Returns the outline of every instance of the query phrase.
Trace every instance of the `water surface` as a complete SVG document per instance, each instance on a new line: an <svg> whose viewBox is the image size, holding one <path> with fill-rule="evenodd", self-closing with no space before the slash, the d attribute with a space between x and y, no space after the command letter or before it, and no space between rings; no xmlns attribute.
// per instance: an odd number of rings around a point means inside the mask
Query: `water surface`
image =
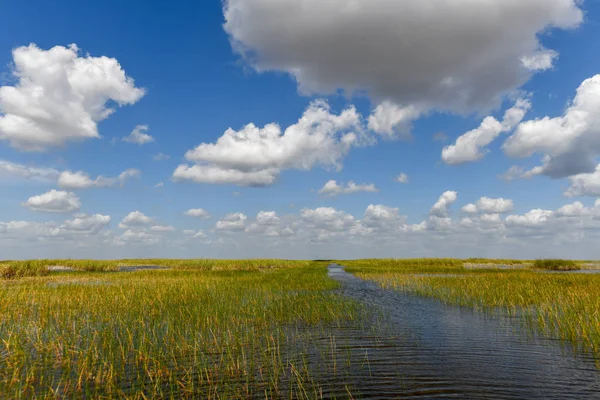
<svg viewBox="0 0 600 400"><path fill-rule="evenodd" d="M380 288L376 283L362 280L344 271L343 267L334 264L329 267L329 276L341 283L343 294L383 312L392 335L384 339L358 332L343 334L340 340L343 344L335 349L341 353L354 354L356 358L368 356L367 368L357 368L346 372L346 381L353 386L353 393L359 393L356 398L391 399L396 398L530 399L600 399L600 374L592 357L573 356L568 346L561 346L559 342L541 338L534 338L522 331L514 317L485 315L468 309L444 305L437 301L408 294ZM330 397L344 397L339 390L331 389ZM332 387L339 387L339 380Z"/></svg>

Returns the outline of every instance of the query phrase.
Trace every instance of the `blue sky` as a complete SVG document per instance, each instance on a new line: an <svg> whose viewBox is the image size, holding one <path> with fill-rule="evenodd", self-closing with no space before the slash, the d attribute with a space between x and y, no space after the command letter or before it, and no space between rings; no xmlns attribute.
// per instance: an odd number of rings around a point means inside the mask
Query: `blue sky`
<svg viewBox="0 0 600 400"><path fill-rule="evenodd" d="M599 258L596 243L600 227L600 173L595 170L600 152L600 58L600 3L590 0L490 0L470 2L363 0L349 4L344 1L217 0L200 2L106 1L100 5L87 2L4 2L0 12L0 258L245 257L283 257L296 258L450 256ZM204 209L206 218L184 214L192 209ZM130 136L137 126L141 136Z"/></svg>

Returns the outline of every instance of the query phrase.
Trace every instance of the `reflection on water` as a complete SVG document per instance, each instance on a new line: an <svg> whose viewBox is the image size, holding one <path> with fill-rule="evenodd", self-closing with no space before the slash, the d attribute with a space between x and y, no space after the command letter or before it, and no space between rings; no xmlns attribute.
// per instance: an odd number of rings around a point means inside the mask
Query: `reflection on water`
<svg viewBox="0 0 600 400"><path fill-rule="evenodd" d="M331 264L328 275L342 283L343 294L382 311L386 316L388 335L372 335L365 331L340 330L334 334L339 343L334 348L341 360L351 360L349 369L331 376L331 383L323 382L323 397L349 397L346 387L350 388L355 398L391 399L400 397L488 399L600 399L600 376L593 359L582 356L575 357L556 343L545 339L528 337L518 330L518 325L508 317L498 316L491 317L465 309L443 305L433 300L379 288L375 283L364 281L344 271L343 267ZM323 374L318 374L320 382Z"/></svg>

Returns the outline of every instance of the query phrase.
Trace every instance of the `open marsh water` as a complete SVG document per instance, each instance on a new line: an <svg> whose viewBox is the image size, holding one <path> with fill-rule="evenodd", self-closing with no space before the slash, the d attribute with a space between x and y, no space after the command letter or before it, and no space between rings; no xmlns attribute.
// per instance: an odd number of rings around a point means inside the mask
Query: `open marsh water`
<svg viewBox="0 0 600 400"><path fill-rule="evenodd" d="M583 356L575 356L567 346L561 346L558 341L532 337L519 327L519 322L507 316L485 314L458 307L444 305L437 301L379 287L376 283L363 280L345 272L342 266L331 264L328 275L342 284L341 293L382 312L385 316L385 334L370 334L368 329L336 332L338 343L334 350L352 361L353 366L324 383L323 397L349 398L346 384L354 398L386 399L403 398L521 399L600 399L600 376L594 358Z"/></svg>

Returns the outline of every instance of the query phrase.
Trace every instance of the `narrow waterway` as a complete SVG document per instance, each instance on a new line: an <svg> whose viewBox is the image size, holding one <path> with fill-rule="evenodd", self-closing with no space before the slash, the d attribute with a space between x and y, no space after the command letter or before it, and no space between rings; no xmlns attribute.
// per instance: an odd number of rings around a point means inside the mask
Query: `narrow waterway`
<svg viewBox="0 0 600 400"><path fill-rule="evenodd" d="M360 279L346 272L342 266L331 264L328 275L342 284L341 293L382 312L393 335L393 340L380 341L367 337L347 340L336 349L341 352L366 354L368 358L368 376L364 376L366 369L362 368L347 373L346 378L360 398L392 399L399 398L529 399L600 399L600 375L592 358L574 355L557 341L531 337L519 330L519 322L505 316L491 316L458 307L444 305L434 300L380 288L377 284ZM331 394L343 395L335 390Z"/></svg>

